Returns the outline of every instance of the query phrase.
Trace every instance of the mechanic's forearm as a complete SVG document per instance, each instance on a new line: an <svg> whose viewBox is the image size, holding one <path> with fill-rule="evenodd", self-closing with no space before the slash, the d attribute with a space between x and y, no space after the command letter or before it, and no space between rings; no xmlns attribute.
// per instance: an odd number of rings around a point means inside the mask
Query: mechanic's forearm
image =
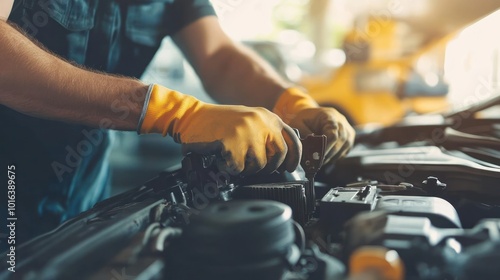
<svg viewBox="0 0 500 280"><path fill-rule="evenodd" d="M249 106L260 106L271 110L279 96L290 84L280 77L269 64L252 51L245 47L237 44L231 45L231 44L215 53L201 69L201 73L205 88L211 96L221 103L236 104L241 104Z"/></svg>
<svg viewBox="0 0 500 280"><path fill-rule="evenodd" d="M1 104L28 115L44 118L83 124L96 127L101 126L103 122L117 129L126 130L136 130L147 90L147 86L137 80L106 75L84 70L62 60L42 49L4 21L0 21L0 104Z"/></svg>

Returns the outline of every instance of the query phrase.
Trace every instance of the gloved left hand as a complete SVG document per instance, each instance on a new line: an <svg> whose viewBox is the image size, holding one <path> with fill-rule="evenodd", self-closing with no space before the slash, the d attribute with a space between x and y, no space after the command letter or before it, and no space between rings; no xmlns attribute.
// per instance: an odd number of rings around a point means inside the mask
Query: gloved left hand
<svg viewBox="0 0 500 280"><path fill-rule="evenodd" d="M292 127L299 130L302 137L312 133L319 135L323 134L327 136L327 147L325 155L325 163L336 160L344 156L348 153L354 142L355 132L353 128L348 122L345 117L334 108L320 107L311 96L296 88L288 88L279 97L273 109L274 113L281 117L283 121Z"/></svg>

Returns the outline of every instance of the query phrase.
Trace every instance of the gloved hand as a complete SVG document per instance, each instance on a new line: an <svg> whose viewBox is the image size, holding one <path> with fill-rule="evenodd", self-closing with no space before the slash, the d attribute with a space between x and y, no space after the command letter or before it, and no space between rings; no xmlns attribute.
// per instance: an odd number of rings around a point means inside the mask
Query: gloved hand
<svg viewBox="0 0 500 280"><path fill-rule="evenodd" d="M325 155L325 163L338 159L346 155L354 143L355 131L343 115L333 108L321 107L316 103L312 97L297 88L289 88L280 95L273 109L276 114L282 118L285 123L299 130L302 137L312 133L319 135L323 134L327 136L327 147Z"/></svg>
<svg viewBox="0 0 500 280"><path fill-rule="evenodd" d="M246 175L262 170L269 173L283 165L287 171L293 171L299 164L302 151L302 147L299 139L292 129L277 116L264 108L256 108L241 106L219 105L207 104L195 98L158 85L152 85L147 96L138 130L139 133L159 133L172 136L176 142L182 143L184 153L195 152L207 155L212 154L218 155L218 168L233 175L241 174Z"/></svg>

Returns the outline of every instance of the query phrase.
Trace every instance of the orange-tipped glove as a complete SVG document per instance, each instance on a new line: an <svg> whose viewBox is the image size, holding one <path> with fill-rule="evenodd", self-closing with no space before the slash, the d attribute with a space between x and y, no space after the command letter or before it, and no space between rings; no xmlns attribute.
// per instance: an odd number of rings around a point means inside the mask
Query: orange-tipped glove
<svg viewBox="0 0 500 280"><path fill-rule="evenodd" d="M312 97L301 90L297 88L288 88L279 97L272 111L282 118L284 122L294 128L297 128L302 136L305 136L312 133L319 135L323 134L327 136L327 147L325 155L325 163L345 156L353 145L355 135L355 131L343 115L333 108L321 107L316 103Z"/></svg>
<svg viewBox="0 0 500 280"><path fill-rule="evenodd" d="M151 85L145 103L138 129L138 133L159 133L172 136L176 142L183 144L183 153L195 152L207 155L214 154L219 156L218 164L220 169L234 175L241 174L245 175L254 173L260 170L264 172L271 172L282 166L289 171L293 171L299 165L302 149L300 141L294 131L277 116L264 108L255 108L242 106L220 105L207 104L193 97L169 89L159 85Z"/></svg>

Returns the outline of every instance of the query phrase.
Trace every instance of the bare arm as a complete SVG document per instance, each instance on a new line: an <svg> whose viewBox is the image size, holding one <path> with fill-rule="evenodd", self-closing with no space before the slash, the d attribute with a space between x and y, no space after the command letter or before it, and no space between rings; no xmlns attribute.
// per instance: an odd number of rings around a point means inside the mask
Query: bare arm
<svg viewBox="0 0 500 280"><path fill-rule="evenodd" d="M231 40L222 30L216 17L210 16L201 19L191 24L172 37L175 42L183 52L195 69L202 81L207 92L219 102L229 104L241 104L249 106L261 106L271 110L280 94L289 86L264 60L247 48Z"/></svg>
<svg viewBox="0 0 500 280"><path fill-rule="evenodd" d="M6 22L0 20L0 104L1 104L28 115L49 119L78 123L96 127L100 125L103 120L111 121L114 128L124 130L132 130L136 129L143 105L148 86L134 79L111 76L87 71L66 62L42 49Z"/></svg>
<svg viewBox="0 0 500 280"><path fill-rule="evenodd" d="M174 40L194 67L201 79L208 93L221 103L240 104L251 106L261 106L273 111L287 124L299 130L302 135L314 134L327 135L326 161L332 161L345 155L353 144L354 140L354 130L343 115L333 108L322 108L307 94L298 89L293 89L265 62L251 51L231 41L221 28L216 18L212 16L200 19L192 23L174 35Z"/></svg>
<svg viewBox="0 0 500 280"><path fill-rule="evenodd" d="M70 64L43 50L4 21L0 21L0 103L20 112L34 116L95 126L108 127L125 130L132 130L137 127L149 87L136 80L101 74L87 71ZM194 98L155 84L151 89L145 116L141 121L140 132L169 134L178 142L183 144L183 151L188 152L194 151L205 154L219 154L218 163L221 169L234 174L251 174L263 169L270 172L283 165L289 171L295 170L299 162L301 151L300 141L291 128L285 124L275 115L266 110L237 106L205 104ZM254 130L259 133L250 135ZM219 129L229 127L233 129ZM206 130L211 133L202 133Z"/></svg>

